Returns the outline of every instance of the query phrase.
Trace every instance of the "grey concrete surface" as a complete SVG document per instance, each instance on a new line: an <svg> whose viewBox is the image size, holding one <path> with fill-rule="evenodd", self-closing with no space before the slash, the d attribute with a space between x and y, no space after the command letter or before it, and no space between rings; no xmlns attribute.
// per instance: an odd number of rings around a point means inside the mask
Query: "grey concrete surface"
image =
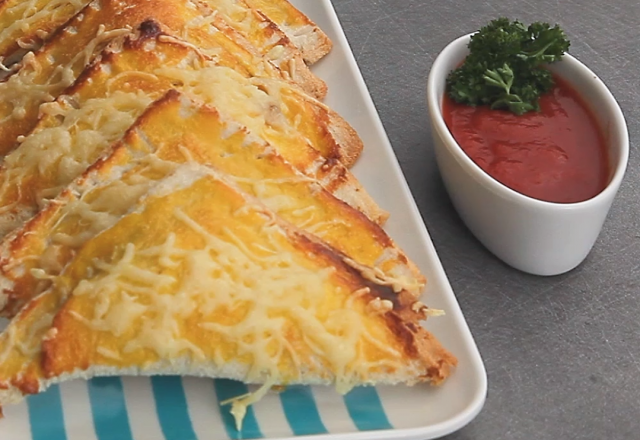
<svg viewBox="0 0 640 440"><path fill-rule="evenodd" d="M514 439L640 439L640 226L638 137L640 129L640 3L636 0L589 1L529 0L486 1L418 0L332 0L404 172L486 364L490 389L485 407L476 420L447 440ZM586 261L574 271L558 277L542 278L526 275L504 265L478 243L458 218L442 185L434 159L424 91L427 74L436 55L450 40L476 29L498 15L527 21L559 22L572 41L570 53L588 65L606 83L619 102L627 119L631 144L631 155L627 174L598 241Z"/></svg>

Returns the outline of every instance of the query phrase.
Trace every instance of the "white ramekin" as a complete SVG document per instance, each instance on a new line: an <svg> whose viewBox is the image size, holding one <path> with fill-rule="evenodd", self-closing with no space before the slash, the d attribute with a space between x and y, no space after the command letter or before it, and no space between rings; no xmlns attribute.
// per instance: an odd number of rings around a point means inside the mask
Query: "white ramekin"
<svg viewBox="0 0 640 440"><path fill-rule="evenodd" d="M573 269L583 261L595 243L626 170L629 152L627 127L621 109L607 87L590 69L567 53L561 61L551 64L550 69L566 79L587 102L603 131L608 148L610 163L610 181L601 193L586 201L566 204L546 202L523 195L507 187L491 177L472 161L456 142L444 122L441 109L447 75L467 56L471 33L457 39L444 48L433 64L428 78L427 97L437 162L446 188L458 213L471 232L496 256L514 268L536 275L557 275Z"/></svg>

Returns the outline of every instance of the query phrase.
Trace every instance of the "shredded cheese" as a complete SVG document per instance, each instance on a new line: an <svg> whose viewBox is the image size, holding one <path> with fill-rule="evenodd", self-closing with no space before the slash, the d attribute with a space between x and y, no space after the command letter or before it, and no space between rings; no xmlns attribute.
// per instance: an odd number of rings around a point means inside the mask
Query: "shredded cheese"
<svg viewBox="0 0 640 440"><path fill-rule="evenodd" d="M274 384L274 380L268 380L254 392L244 396L239 396L223 402L221 402L221 405L232 404L231 413L234 417L237 431L241 433L243 421L249 406L256 403L264 397Z"/></svg>
<svg viewBox="0 0 640 440"><path fill-rule="evenodd" d="M270 128L283 134L292 136L299 135L288 122L280 109L281 104L278 100L251 84L249 80L230 68L221 66L208 66L197 70L187 70L171 67L162 67L155 70L155 74L179 81L182 87L189 92L201 97L206 101L225 111L231 117L254 133L267 134Z"/></svg>
<svg viewBox="0 0 640 440"><path fill-rule="evenodd" d="M26 137L18 149L6 156L1 173L0 199L7 211L0 213L0 234L4 235L16 227L21 219L35 211L40 200L55 197L59 191L92 164L106 148L119 138L152 101L149 97L141 93L114 92L110 97L90 99L77 108L59 101L50 104L42 109L49 118L60 120L58 124L41 129ZM27 179L38 179L38 193L25 200L20 192ZM11 212L15 205L16 201L24 208L22 218L15 218Z"/></svg>
<svg viewBox="0 0 640 440"><path fill-rule="evenodd" d="M35 42L32 37L36 36L41 39L45 39L49 33L55 30L57 24L63 23L89 2L85 0L9 0L3 6L0 36L0 51L5 52L11 42L17 41L20 46L32 47Z"/></svg>
<svg viewBox="0 0 640 440"><path fill-rule="evenodd" d="M245 3L238 2L233 0L205 0L205 3L221 15L227 25L231 27L249 40L260 53L281 69L285 70L289 69L288 63L295 54L295 50L291 46L280 44L283 40L289 43L285 35L280 29L270 25L270 20L259 14Z"/></svg>
<svg viewBox="0 0 640 440"><path fill-rule="evenodd" d="M257 135L276 138L288 137L291 154L295 154L296 143L306 143L305 139L287 122L275 99L247 82L245 78L230 68L214 66L204 67L200 58L187 56L181 61L188 61L186 66L157 68L151 72L139 71L113 75L107 82L107 87L110 91L107 96L76 103L71 100L61 100L41 106L41 111L50 123L46 124L40 123L36 131L22 139L21 146L5 158L4 167L0 173L0 235L5 234L31 215L44 200L55 197L63 187L90 165L109 144L119 138L151 101L153 93L140 91L136 94L118 91L121 84L126 86L128 75L143 76L152 79L159 76L179 82L181 88L223 109ZM28 190L36 193L22 193L24 184L33 178L39 182ZM101 65L108 74L111 68L108 63ZM156 52L161 52L159 41L155 46ZM56 118L62 122L55 123Z"/></svg>

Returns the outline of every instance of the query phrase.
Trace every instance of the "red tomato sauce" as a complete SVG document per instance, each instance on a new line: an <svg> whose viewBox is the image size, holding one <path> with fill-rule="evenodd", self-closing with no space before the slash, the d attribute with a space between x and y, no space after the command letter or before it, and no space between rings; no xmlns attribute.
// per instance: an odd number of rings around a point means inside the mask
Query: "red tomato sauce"
<svg viewBox="0 0 640 440"><path fill-rule="evenodd" d="M474 107L456 103L446 95L443 104L443 114L446 124L457 142L470 158L486 172L504 185L527 196L550 202L569 203L584 201L600 193L608 183L609 165L604 137L593 115L575 90L565 80L555 77L555 88L540 98L541 112L530 112L519 116L503 110L492 110L485 106Z"/></svg>

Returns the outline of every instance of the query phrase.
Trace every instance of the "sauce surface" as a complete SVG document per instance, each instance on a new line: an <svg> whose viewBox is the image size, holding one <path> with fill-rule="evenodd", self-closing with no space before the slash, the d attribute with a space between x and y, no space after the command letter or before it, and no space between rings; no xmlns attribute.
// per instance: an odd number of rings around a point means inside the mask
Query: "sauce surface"
<svg viewBox="0 0 640 440"><path fill-rule="evenodd" d="M485 106L473 107L457 103L445 95L443 103L443 115L447 126L458 143L470 158L486 172L501 183L525 195L548 202L569 203L583 201L593 197L603 190L608 183L609 165L604 137L594 117L578 94L567 82L556 76L554 89L540 98L541 112L530 112L519 116L503 110L492 110Z"/></svg>

